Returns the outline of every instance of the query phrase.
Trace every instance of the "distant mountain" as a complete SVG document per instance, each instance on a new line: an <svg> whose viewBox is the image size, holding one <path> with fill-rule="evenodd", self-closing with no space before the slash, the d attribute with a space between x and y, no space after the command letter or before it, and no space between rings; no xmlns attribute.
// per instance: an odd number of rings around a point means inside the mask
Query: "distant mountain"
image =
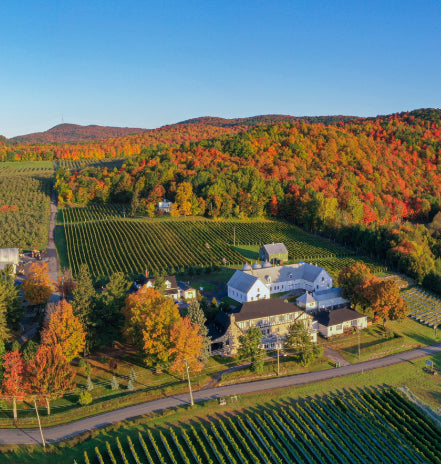
<svg viewBox="0 0 441 464"><path fill-rule="evenodd" d="M93 141L119 137L140 133L146 130L141 128L129 128L91 125L85 126L73 124L60 124L44 132L33 133L14 137L8 140L9 142L20 143L55 143L84 142L89 142Z"/></svg>

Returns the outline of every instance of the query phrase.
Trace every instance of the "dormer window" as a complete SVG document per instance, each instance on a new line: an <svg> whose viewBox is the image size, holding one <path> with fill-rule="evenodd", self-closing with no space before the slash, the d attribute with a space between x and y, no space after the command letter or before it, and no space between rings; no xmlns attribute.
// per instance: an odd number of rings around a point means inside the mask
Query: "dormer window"
<svg viewBox="0 0 441 464"><path fill-rule="evenodd" d="M289 279L292 279L293 278L292 273L289 273L288 276Z"/></svg>
<svg viewBox="0 0 441 464"><path fill-rule="evenodd" d="M165 287L168 289L172 288L171 287L171 283L167 280L165 283Z"/></svg>

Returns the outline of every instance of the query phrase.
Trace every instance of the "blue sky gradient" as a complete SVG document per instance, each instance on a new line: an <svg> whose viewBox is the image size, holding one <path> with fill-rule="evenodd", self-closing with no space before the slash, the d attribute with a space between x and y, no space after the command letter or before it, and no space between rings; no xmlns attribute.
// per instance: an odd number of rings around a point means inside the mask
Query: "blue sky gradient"
<svg viewBox="0 0 441 464"><path fill-rule="evenodd" d="M244 117L262 114L321 115L338 114L370 116L427 107L441 107L441 3L437 1L269 1L249 0L197 1L76 0L19 1L3 2L0 21L0 134L8 137L47 129L61 122L107 125L152 128L198 116Z"/></svg>

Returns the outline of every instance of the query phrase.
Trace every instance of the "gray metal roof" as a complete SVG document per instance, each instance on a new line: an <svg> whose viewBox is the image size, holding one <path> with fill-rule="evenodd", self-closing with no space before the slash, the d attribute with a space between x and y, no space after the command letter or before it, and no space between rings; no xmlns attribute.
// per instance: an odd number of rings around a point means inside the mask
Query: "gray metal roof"
<svg viewBox="0 0 441 464"><path fill-rule="evenodd" d="M302 303L305 304L309 303L313 303L316 301L314 297L308 292L306 292L298 298L297 297L296 302Z"/></svg>
<svg viewBox="0 0 441 464"><path fill-rule="evenodd" d="M0 249L0 262L5 263L18 264L19 262L19 249L17 248L7 248L3 249Z"/></svg>
<svg viewBox="0 0 441 464"><path fill-rule="evenodd" d="M274 243L272 244L267 244L263 245L263 247L269 255L275 254L288 253L288 251L284 243Z"/></svg>
<svg viewBox="0 0 441 464"><path fill-rule="evenodd" d="M336 288L332 288L324 290L314 292L314 296L315 300L319 302L321 301L338 298L343 298L342 289L338 287Z"/></svg>
<svg viewBox="0 0 441 464"><path fill-rule="evenodd" d="M229 281L227 286L237 289L242 292L247 293L252 286L258 279L258 278L246 272L241 271L237 270L233 275Z"/></svg>
<svg viewBox="0 0 441 464"><path fill-rule="evenodd" d="M256 277L262 280L262 282L267 282L267 276L271 277L272 283L279 282L285 282L291 280L303 279L309 282L314 282L319 275L324 269L320 267L306 263L299 263L285 266L277 266L269 268L254 269L254 270L243 272Z"/></svg>

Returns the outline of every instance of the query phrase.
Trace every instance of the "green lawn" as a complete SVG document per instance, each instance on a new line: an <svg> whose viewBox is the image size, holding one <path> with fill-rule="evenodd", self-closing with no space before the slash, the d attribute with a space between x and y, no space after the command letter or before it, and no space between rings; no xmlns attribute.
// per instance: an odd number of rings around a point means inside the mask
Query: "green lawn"
<svg viewBox="0 0 441 464"><path fill-rule="evenodd" d="M422 346L435 343L433 329L410 318L407 318L402 321L391 321L387 322L386 327L393 338L386 338L381 324L375 324L360 332L360 358L362 361L385 356L399 352L408 350ZM339 336L327 342L329 346L338 351L344 358L353 363L358 361L358 338L357 334Z"/></svg>
<svg viewBox="0 0 441 464"><path fill-rule="evenodd" d="M405 385L415 394L424 401L436 408L441 404L441 387L439 378L425 373L423 369L427 357L417 360L403 363L359 374L341 377L322 382L283 389L267 391L264 396L260 393L240 396L238 402L228 403L220 408L217 400L210 400L202 403L198 403L192 408L185 406L151 414L110 426L98 431L88 432L82 437L78 437L57 445L50 445L48 450L45 454L40 446L2 447L3 451L14 451L9 454L0 455L0 462L28 464L32 463L59 464L60 460L67 463L72 463L75 458L80 459L84 451L88 452L90 456L94 454L94 447L99 446L102 450L106 441L114 442L117 437L121 438L130 435L135 436L139 431L144 432L146 428L178 426L188 423L196 424L202 419L210 420L214 417L221 417L233 414L244 409L255 409L263 406L277 408L279 404L296 399L333 393L338 395L349 389L364 388L380 385L400 386ZM441 354L431 357L437 369L441 369Z"/></svg>

